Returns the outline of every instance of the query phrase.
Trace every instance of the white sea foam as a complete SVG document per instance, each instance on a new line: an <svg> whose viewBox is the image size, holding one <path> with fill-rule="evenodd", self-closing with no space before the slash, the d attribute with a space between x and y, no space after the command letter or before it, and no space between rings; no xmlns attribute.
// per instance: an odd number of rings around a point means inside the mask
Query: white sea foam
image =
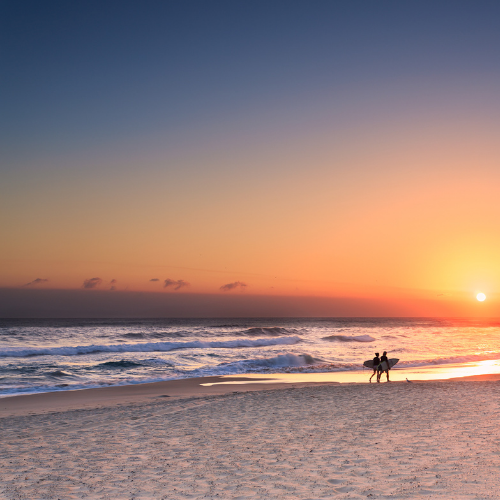
<svg viewBox="0 0 500 500"><path fill-rule="evenodd" d="M243 348L262 347L276 345L289 345L296 344L302 340L298 337L287 337L267 339L243 339L224 341L165 342L107 345L67 346L43 348L39 349L35 348L20 348L0 349L0 357L23 357L53 355L60 356L69 356L98 353L150 352L166 352L174 350L187 349L222 348Z"/></svg>
<svg viewBox="0 0 500 500"><path fill-rule="evenodd" d="M98 382L90 380L85 383L76 383L61 385L43 385L27 387L25 386L13 386L7 389L3 388L0 394L0 399L2 398L14 396L22 394L25 395L52 392L62 392L68 390L76 390L100 388L114 386L119 386L134 385L167 381L176 379L179 377L158 377L154 378L145 378L139 379L127 378L122 380L110 382L111 381L104 381Z"/></svg>

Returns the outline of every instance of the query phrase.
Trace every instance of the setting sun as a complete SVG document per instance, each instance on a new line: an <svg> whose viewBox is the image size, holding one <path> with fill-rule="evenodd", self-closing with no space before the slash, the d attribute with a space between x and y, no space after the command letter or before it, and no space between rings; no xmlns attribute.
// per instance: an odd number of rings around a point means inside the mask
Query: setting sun
<svg viewBox="0 0 500 500"><path fill-rule="evenodd" d="M476 297L478 301L482 302L486 299L486 295L483 293L478 293Z"/></svg>

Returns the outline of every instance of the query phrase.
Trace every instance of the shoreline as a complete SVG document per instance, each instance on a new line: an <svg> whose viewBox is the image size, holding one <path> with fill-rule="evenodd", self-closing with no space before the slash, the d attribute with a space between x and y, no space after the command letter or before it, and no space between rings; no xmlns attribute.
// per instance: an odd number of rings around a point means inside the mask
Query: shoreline
<svg viewBox="0 0 500 500"><path fill-rule="evenodd" d="M369 383L370 369L348 372L249 374L192 378L126 385L6 396L0 398L0 418L58 412L80 409L92 409L124 405L138 405L151 402L160 398L182 399L195 397L216 396L237 393L327 385L383 385L387 383L383 373L381 384ZM407 378L413 383L467 381L500 381L500 360L484 362L456 364L436 367L402 368L390 370L391 383L406 383Z"/></svg>

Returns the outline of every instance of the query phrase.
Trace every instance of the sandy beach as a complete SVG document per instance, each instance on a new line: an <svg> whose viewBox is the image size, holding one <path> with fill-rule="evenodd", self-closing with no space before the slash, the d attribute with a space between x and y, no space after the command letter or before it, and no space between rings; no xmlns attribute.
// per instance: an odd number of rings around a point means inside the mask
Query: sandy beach
<svg viewBox="0 0 500 500"><path fill-rule="evenodd" d="M7 398L0 400L0 422L2 441L0 476L0 497L6 499L73 499L96 498L123 499L249 498L304 499L327 498L416 498L477 499L498 498L500 462L500 382L483 374L482 379L380 384L232 384L200 385L217 382L216 378Z"/></svg>

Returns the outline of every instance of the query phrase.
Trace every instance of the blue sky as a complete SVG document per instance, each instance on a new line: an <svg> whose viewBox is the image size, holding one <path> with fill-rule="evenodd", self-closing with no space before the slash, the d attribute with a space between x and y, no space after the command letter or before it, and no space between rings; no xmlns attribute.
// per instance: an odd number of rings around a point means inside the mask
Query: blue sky
<svg viewBox="0 0 500 500"><path fill-rule="evenodd" d="M145 2L117 1L56 2L50 1L3 1L0 29L1 63L2 150L12 161L30 155L50 155L142 140L157 136L189 134L216 125L231 133L231 124L247 120L282 118L323 106L343 109L344 103L336 102L335 93L344 94L353 86L364 92L373 92L373 101L394 90L397 83L405 99L425 100L426 86L445 86L464 78L466 86L481 78L498 79L500 35L497 24L500 8L498 2L446 1L429 2L367 1L258 1L246 2L222 1ZM352 99L347 107L357 108Z"/></svg>

